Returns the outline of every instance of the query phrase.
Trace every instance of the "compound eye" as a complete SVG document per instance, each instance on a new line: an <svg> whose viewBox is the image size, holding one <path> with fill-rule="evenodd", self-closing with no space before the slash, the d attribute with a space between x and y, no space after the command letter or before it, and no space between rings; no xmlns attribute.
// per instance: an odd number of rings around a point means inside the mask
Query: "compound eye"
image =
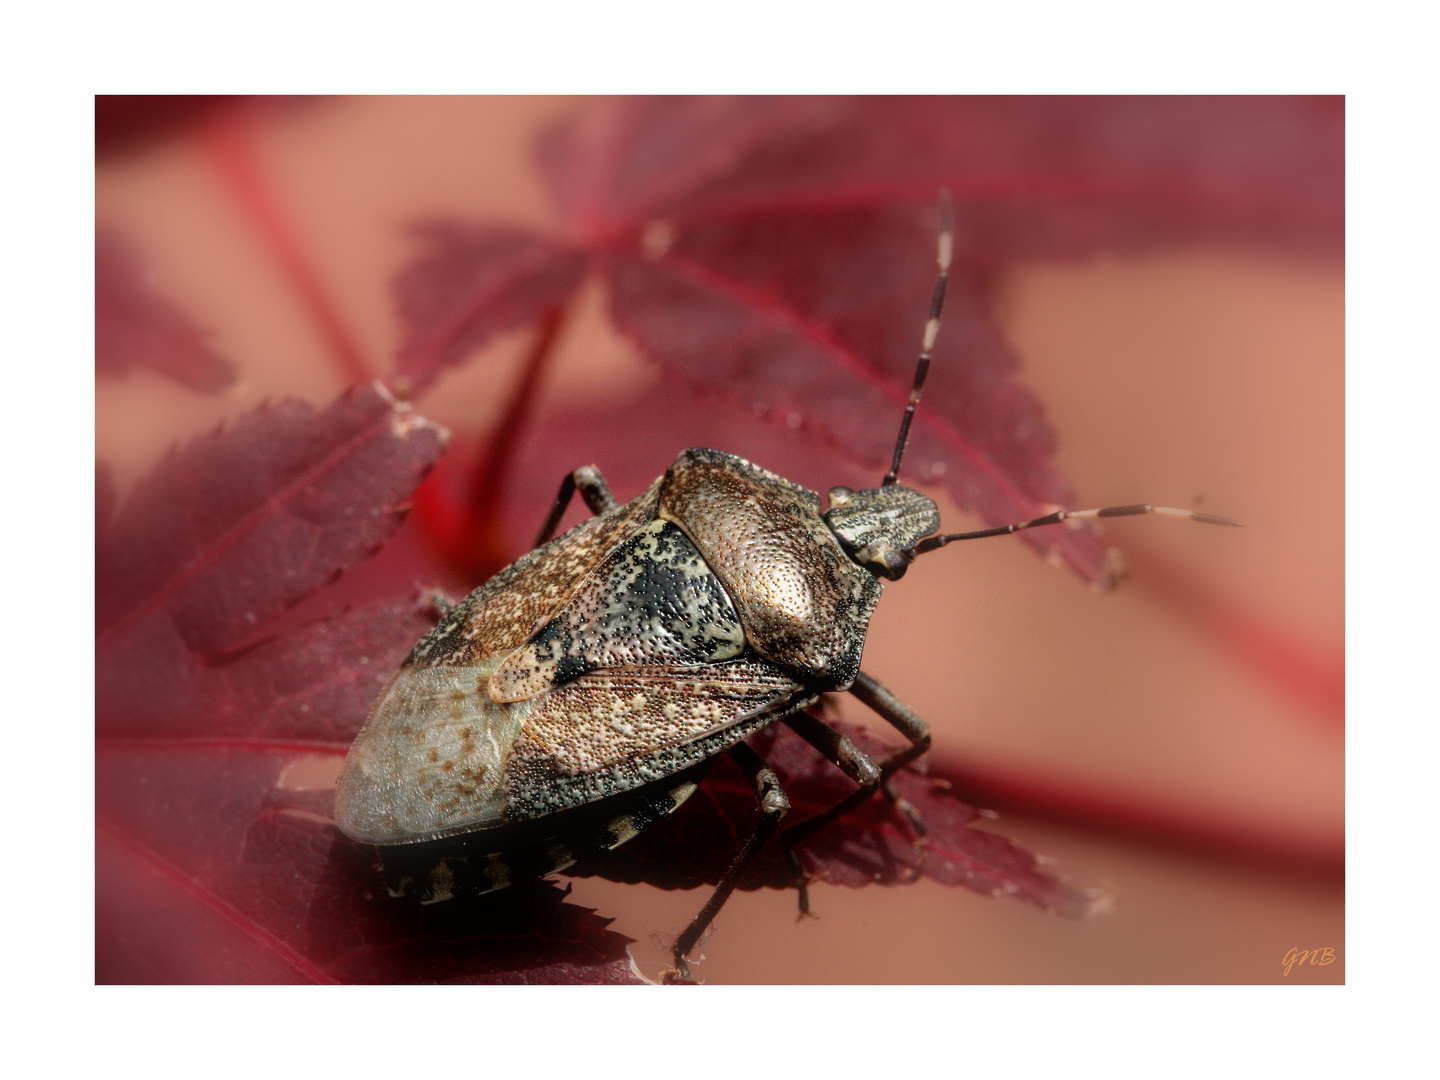
<svg viewBox="0 0 1440 1080"><path fill-rule="evenodd" d="M854 559L877 575L893 581L898 580L905 574L910 561L903 552L893 547L872 544L863 548L855 554Z"/></svg>
<svg viewBox="0 0 1440 1080"><path fill-rule="evenodd" d="M893 548L887 548L883 555L885 570L884 576L889 580L898 580L903 577L909 565L909 561L901 551Z"/></svg>
<svg viewBox="0 0 1440 1080"><path fill-rule="evenodd" d="M855 494L854 490L843 486L836 486L829 490L828 495L829 506L832 508L845 505Z"/></svg>

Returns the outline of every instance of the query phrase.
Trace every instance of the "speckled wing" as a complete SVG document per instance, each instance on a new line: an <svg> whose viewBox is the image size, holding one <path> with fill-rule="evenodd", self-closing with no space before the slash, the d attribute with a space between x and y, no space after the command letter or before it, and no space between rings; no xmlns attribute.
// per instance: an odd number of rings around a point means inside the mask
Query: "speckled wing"
<svg viewBox="0 0 1440 1080"><path fill-rule="evenodd" d="M817 700L818 695L760 657L749 654L739 659L695 667L636 667L594 672L543 695L536 703L513 747L506 775L507 819L522 820L591 802L671 775L707 759L756 730Z"/></svg>
<svg viewBox="0 0 1440 1080"><path fill-rule="evenodd" d="M358 841L383 845L415 842L499 823L505 810L504 775L511 748L534 702L497 703L488 696L489 680L503 659L548 622L585 583L616 546L655 518L657 484L632 502L585 521L504 569L454 607L419 643L377 699L350 750L337 787L336 820L342 831Z"/></svg>
<svg viewBox="0 0 1440 1080"><path fill-rule="evenodd" d="M669 521L655 520L640 528L615 547L542 629L505 659L490 680L489 695L498 703L524 700L593 671L637 665L695 666L738 657L746 647L744 628L726 590L684 532Z"/></svg>
<svg viewBox="0 0 1440 1080"><path fill-rule="evenodd" d="M470 665L519 647L559 611L618 544L656 518L658 479L643 495L609 512L589 519L506 567L453 608L441 622L417 644L405 664L409 665Z"/></svg>

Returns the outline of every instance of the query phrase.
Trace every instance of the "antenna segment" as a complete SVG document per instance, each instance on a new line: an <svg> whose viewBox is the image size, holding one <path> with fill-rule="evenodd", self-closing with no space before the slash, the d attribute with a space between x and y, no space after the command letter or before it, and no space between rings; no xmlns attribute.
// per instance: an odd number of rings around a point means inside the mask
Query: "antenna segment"
<svg viewBox="0 0 1440 1080"><path fill-rule="evenodd" d="M940 201L941 229L938 239L938 260L939 272L932 297L932 301L908 402L901 423L890 470L882 481L882 487L896 485L901 461L906 445L910 428L928 372L932 349L938 335L953 251L953 230L951 206L948 190L941 190Z"/></svg>
<svg viewBox="0 0 1440 1080"><path fill-rule="evenodd" d="M1206 524L1240 527L1241 523L1231 519L1189 510L1141 504L1115 507L1070 511L1061 510L1032 520L979 531L934 536L920 541L914 550L916 556L937 549L952 542L1005 535L1032 528L1058 524L1070 519L1115 517L1151 514L1182 518Z"/></svg>

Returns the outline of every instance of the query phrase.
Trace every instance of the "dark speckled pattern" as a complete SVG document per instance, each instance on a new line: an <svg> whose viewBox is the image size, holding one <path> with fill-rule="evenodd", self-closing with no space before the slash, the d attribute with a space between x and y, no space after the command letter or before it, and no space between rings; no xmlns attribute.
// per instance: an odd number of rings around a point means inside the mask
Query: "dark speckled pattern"
<svg viewBox="0 0 1440 1080"><path fill-rule="evenodd" d="M656 518L658 479L644 494L616 509L585 521L502 570L458 604L417 645L405 662L409 665L472 665L517 648L544 625L565 603L617 544Z"/></svg>
<svg viewBox="0 0 1440 1080"><path fill-rule="evenodd" d="M614 548L590 579L529 642L506 658L489 682L489 695L498 702L526 700L595 670L638 665L694 666L734 658L745 650L745 635L738 616L723 587L685 534L674 525L657 519Z"/></svg>

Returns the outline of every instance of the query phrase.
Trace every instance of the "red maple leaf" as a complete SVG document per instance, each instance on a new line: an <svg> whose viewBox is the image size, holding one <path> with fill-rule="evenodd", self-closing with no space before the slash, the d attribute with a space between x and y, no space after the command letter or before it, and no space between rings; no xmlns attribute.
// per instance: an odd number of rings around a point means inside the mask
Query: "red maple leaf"
<svg viewBox="0 0 1440 1080"><path fill-rule="evenodd" d="M958 504L997 526L1038 516L1051 504L1072 505L1072 491L1052 465L1055 441L1034 396L1015 380L1016 358L991 316L987 285L1002 264L1020 257L1074 257L1226 234L1337 239L1343 215L1343 114L1339 98L1103 98L631 99L583 114L547 134L539 150L571 232L558 240L507 228L429 222L422 256L396 279L398 304L409 331L398 369L419 389L496 333L546 316L566 301L588 263L606 282L613 323L669 374L701 394L734 400L746 411L810 433L877 476L890 461L897 417L908 394L931 287L938 192L948 188L955 202L956 263L934 364L907 451L905 473L923 483L943 483ZM1024 539L1100 585L1114 580L1100 543L1086 530L1039 530ZM495 468L493 450L480 463Z"/></svg>
<svg viewBox="0 0 1440 1080"><path fill-rule="evenodd" d="M202 333L169 302L156 294L145 279L142 260L114 230L99 228L96 234L95 264L96 374L119 376L138 366L147 366L193 389L212 392L225 388L236 379L232 365L209 348Z"/></svg>
<svg viewBox="0 0 1440 1080"><path fill-rule="evenodd" d="M318 754L339 761L382 683L429 624L414 601L372 603L275 635L279 612L318 589L381 544L401 521L404 501L443 450L446 433L373 387L361 387L322 412L291 402L263 408L167 457L127 500L97 549L97 981L632 981L625 939L604 929L605 921L542 888L527 903L499 901L475 919L463 903L442 911L395 904L386 894L372 854L342 838L329 820L331 791L291 780L297 765Z"/></svg>

